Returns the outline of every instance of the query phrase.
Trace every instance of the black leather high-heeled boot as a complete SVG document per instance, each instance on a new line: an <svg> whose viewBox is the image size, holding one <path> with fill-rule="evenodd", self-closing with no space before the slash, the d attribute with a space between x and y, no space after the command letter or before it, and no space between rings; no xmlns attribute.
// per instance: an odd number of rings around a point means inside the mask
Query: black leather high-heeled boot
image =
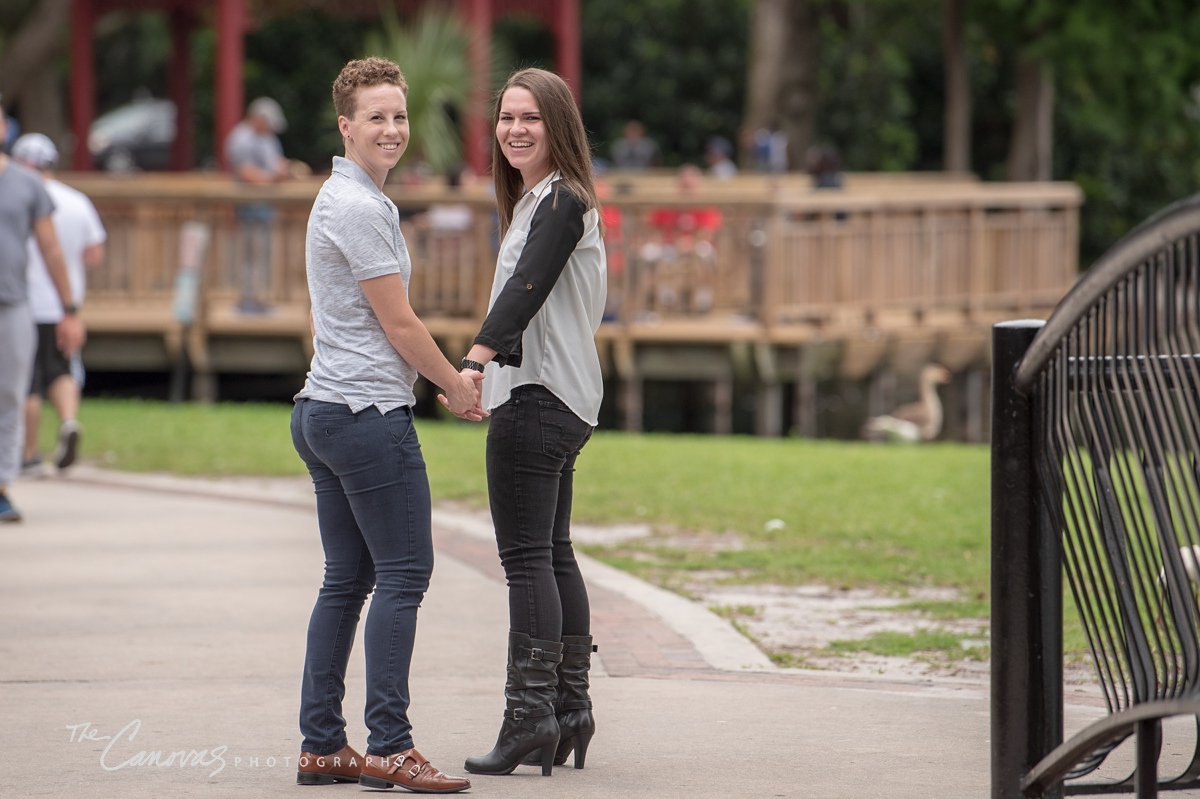
<svg viewBox="0 0 1200 799"><path fill-rule="evenodd" d="M587 749L595 730L595 724L589 690L590 655L597 650L591 636L563 636L563 657L558 669L559 679L556 700L556 715L560 730L560 740L554 759L554 765L564 765L570 752L575 751L575 768L580 769L584 768ZM536 753L524 761L524 765L539 765Z"/></svg>
<svg viewBox="0 0 1200 799"><path fill-rule="evenodd" d="M560 739L555 758L555 765L563 765L571 751L575 752L574 765L576 769L584 768L586 752L595 731L595 724L589 692L589 676L591 655L596 649L593 645L591 636L563 636L563 659L559 667L559 683L557 693L556 714L560 729Z"/></svg>
<svg viewBox="0 0 1200 799"><path fill-rule="evenodd" d="M464 768L471 773L496 775L509 774L528 756L537 753L543 776L550 776L559 738L559 728L554 709L558 679L557 668L562 659L563 643L534 639L525 634L510 630L507 675L505 690L506 706L502 726L493 750L486 755L467 758Z"/></svg>

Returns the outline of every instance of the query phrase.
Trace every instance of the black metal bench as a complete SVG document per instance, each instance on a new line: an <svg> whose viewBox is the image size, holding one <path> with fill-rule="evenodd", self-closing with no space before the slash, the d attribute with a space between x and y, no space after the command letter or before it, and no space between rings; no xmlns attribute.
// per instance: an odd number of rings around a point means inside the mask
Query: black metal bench
<svg viewBox="0 0 1200 799"><path fill-rule="evenodd" d="M1200 194L1162 210L1119 241L1077 282L1046 323L1022 321L999 324L993 330L992 516L992 799L1125 791L1147 798L1166 788L1200 787L1200 561L1200 257ZM1079 616L1110 714L1063 741L1062 679L1063 575ZM1198 717L1196 748L1182 773L1158 779L1162 719L1190 715ZM1097 769L1112 750L1131 735L1136 735L1136 771L1121 781L1072 783Z"/></svg>

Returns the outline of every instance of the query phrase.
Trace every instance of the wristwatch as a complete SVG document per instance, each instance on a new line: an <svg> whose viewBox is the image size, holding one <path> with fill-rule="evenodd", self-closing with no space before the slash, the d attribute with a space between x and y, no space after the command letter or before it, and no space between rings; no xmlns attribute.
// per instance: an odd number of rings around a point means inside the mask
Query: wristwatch
<svg viewBox="0 0 1200 799"><path fill-rule="evenodd" d="M471 369L484 374L485 370L484 365L476 361L467 358L463 358L460 367L462 369Z"/></svg>
<svg viewBox="0 0 1200 799"><path fill-rule="evenodd" d="M67 304L69 305L64 305L62 310L64 315L78 315L79 309L77 305L73 304Z"/></svg>

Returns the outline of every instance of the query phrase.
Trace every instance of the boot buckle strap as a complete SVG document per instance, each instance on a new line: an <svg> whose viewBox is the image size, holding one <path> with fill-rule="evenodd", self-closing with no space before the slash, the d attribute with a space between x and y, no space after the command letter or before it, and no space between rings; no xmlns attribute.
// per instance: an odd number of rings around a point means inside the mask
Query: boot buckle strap
<svg viewBox="0 0 1200 799"><path fill-rule="evenodd" d="M527 719L536 718L553 715L555 710L551 707L529 708L519 707L506 709L504 714L506 718L518 721L523 721Z"/></svg>
<svg viewBox="0 0 1200 799"><path fill-rule="evenodd" d="M558 663L562 660L562 655L557 653L537 647L522 648L519 654L523 657L527 657L533 660Z"/></svg>
<svg viewBox="0 0 1200 799"><path fill-rule="evenodd" d="M564 644L564 653L581 654L590 654L594 652L598 652L598 645L576 644Z"/></svg>

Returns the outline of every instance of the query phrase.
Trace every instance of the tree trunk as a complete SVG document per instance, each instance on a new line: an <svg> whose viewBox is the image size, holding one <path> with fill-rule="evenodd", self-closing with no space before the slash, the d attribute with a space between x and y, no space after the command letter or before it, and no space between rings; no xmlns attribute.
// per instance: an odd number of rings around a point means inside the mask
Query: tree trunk
<svg viewBox="0 0 1200 799"><path fill-rule="evenodd" d="M965 0L944 0L944 26L943 31L945 90L944 153L943 170L950 172L966 172L970 170L971 95L965 32L966 17Z"/></svg>
<svg viewBox="0 0 1200 799"><path fill-rule="evenodd" d="M752 143L754 131L763 128L773 131L782 131L787 137L789 166L793 169L802 168L806 151L812 143L817 90L819 42L816 16L810 0L756 0L753 12L747 87L747 98L741 134L741 162L748 167L753 163Z"/></svg>
<svg viewBox="0 0 1200 799"><path fill-rule="evenodd" d="M752 13L746 94L746 100L740 137L741 145L740 161L743 168L750 168L753 163L752 143L754 131L761 129L776 130L779 123L779 89L782 64L787 55L787 12L788 0L756 0Z"/></svg>
<svg viewBox="0 0 1200 799"><path fill-rule="evenodd" d="M807 151L813 145L819 69L819 37L817 16L810 0L793 0L788 6L787 30L788 46L787 56L781 65L779 102L780 114L780 128L787 138L788 161L791 169L802 169Z"/></svg>
<svg viewBox="0 0 1200 799"><path fill-rule="evenodd" d="M1008 180L1017 181L1049 181L1052 173L1053 118L1054 92L1053 73L1050 65L1038 59L1022 56L1017 64L1016 109L1007 165Z"/></svg>
<svg viewBox="0 0 1200 799"><path fill-rule="evenodd" d="M60 165L64 167L70 166L70 157L73 147L73 142L69 140L63 98L62 86L55 69L45 69L32 72L22 94L20 120L23 131L43 133L52 139L60 150Z"/></svg>
<svg viewBox="0 0 1200 799"><path fill-rule="evenodd" d="M72 0L38 0L0 55L0 96L6 109L21 101L22 96L36 84L41 85L32 79L35 74L52 69L54 61L62 50L69 23Z"/></svg>

